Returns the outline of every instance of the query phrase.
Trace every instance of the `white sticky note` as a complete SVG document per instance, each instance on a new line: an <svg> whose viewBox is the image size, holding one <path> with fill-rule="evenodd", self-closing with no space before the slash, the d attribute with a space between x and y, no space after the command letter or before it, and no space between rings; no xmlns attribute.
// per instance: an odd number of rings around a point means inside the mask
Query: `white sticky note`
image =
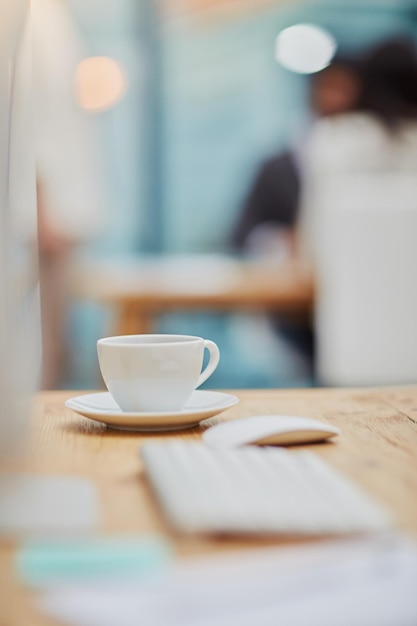
<svg viewBox="0 0 417 626"><path fill-rule="evenodd" d="M0 476L0 536L38 536L65 535L73 533L92 531L96 528L99 516L99 510L97 494L94 486L90 481L78 477L36 476L20 474Z"/></svg>

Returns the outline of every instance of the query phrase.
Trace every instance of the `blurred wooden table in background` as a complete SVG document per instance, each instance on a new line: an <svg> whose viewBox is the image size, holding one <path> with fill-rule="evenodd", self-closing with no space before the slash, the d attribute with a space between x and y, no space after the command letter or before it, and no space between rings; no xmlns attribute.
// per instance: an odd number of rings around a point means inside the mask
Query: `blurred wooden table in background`
<svg viewBox="0 0 417 626"><path fill-rule="evenodd" d="M159 314L180 311L240 312L244 311L278 313L300 316L308 316L312 308L314 291L312 277L308 270L296 261L275 262L270 260L250 260L214 255L165 255L157 257L136 257L125 260L85 261L77 267L74 278L75 297L84 300L92 300L114 308L115 322L110 334L117 335L154 332L156 318Z"/></svg>

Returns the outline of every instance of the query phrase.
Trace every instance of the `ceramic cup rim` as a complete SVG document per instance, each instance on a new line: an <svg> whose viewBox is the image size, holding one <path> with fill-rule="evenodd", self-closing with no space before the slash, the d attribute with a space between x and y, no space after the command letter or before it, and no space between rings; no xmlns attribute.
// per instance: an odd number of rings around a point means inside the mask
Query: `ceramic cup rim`
<svg viewBox="0 0 417 626"><path fill-rule="evenodd" d="M198 342L204 342L204 338L199 336L190 335L174 334L148 333L150 334L145 334L123 335L104 337L97 340L97 346L113 346L122 348L135 347L145 348L149 347L168 346L178 346ZM149 341L145 340L147 339L152 339ZM140 341L143 339L146 341Z"/></svg>

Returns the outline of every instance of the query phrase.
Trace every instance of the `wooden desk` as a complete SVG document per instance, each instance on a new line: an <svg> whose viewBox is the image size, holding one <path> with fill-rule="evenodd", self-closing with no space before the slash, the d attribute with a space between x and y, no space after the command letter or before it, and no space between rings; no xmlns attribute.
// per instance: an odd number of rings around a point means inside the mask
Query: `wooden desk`
<svg viewBox="0 0 417 626"><path fill-rule="evenodd" d="M251 261L216 255L209 256L199 255L176 256L170 255L151 258L138 257L124 261L83 262L76 270L74 278L75 293L77 297L101 302L112 307L115 311L116 317L112 334L117 335L154 332L155 319L159 314L176 311L243 311L278 312L305 316L311 310L313 299L313 288L311 276L304 266L296 262Z"/></svg>
<svg viewBox="0 0 417 626"><path fill-rule="evenodd" d="M417 533L417 386L368 390L249 390L235 392L242 402L221 415L223 419L270 413L283 413L315 417L339 426L343 434L336 442L311 446L330 463L349 476L393 512L399 528ZM167 525L150 491L138 453L139 446L145 442L176 437L198 439L202 431L200 427L174 434L139 434L114 431L79 416L64 407L64 400L75 392L46 392L37 395L32 422L28 452L19 467L27 471L52 475L75 475L87 477L96 485L101 502L103 515L100 531L104 533L159 533L171 540L178 555L183 556L260 545L260 541L247 542L177 537ZM4 544L0 546L0 606L6 615L3 623L9 626L49 626L49 622L33 613L28 605L29 594L11 582L12 547ZM278 544L283 542L267 540L263 544Z"/></svg>

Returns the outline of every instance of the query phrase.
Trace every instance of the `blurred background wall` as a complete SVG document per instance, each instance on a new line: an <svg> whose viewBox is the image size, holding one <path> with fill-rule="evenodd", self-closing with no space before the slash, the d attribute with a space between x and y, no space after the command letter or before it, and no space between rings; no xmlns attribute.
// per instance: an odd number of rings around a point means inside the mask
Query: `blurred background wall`
<svg viewBox="0 0 417 626"><path fill-rule="evenodd" d="M118 65L123 81L119 100L110 108L90 113L98 123L106 189L106 226L98 238L84 249L84 254L112 259L135 253L228 252L228 236L260 161L284 145L308 120L305 77L281 67L274 58L274 43L279 32L290 25L307 22L325 27L336 39L340 52L358 50L392 33L417 35L417 6L415 1L396 0L297 2L260 1L144 0L68 0L69 8L82 34L89 55L112 58ZM313 385L302 359L284 345L271 346L262 320L247 316L177 316L162 318L159 330L208 335L223 347L223 366L211 380L212 387ZM89 387L97 385L95 340L108 329L108 313L96 306L80 302L73 306L69 331L73 356L66 386ZM253 346L264 346L257 359L240 353L242 336L253 336Z"/></svg>

